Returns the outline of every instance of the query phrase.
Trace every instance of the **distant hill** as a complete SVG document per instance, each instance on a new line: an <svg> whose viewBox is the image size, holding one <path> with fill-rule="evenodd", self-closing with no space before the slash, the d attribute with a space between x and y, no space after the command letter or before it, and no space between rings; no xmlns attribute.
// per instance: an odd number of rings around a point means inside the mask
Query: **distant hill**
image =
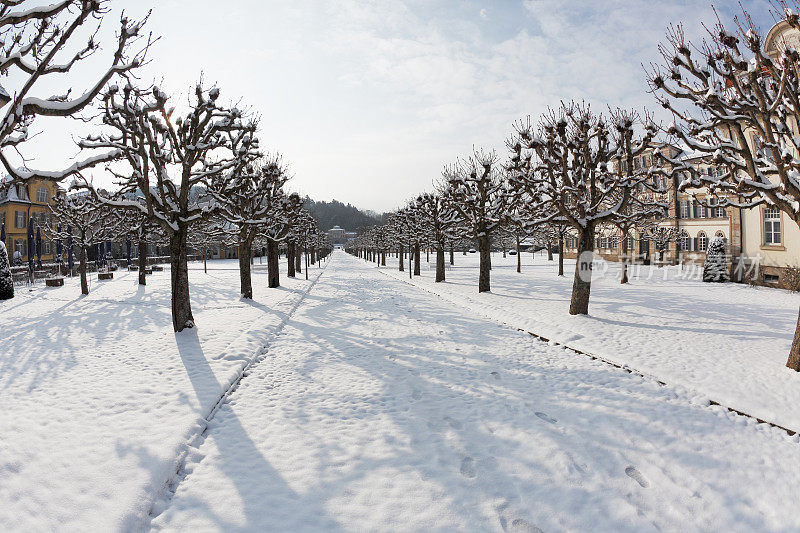
<svg viewBox="0 0 800 533"><path fill-rule="evenodd" d="M381 222L381 216L371 212L364 212L355 207L350 204L345 204L334 199L330 202L324 201L316 201L307 196L304 198L304 206L316 219L321 229L325 231L335 226L338 226L348 231L357 231L360 233L373 226Z"/></svg>

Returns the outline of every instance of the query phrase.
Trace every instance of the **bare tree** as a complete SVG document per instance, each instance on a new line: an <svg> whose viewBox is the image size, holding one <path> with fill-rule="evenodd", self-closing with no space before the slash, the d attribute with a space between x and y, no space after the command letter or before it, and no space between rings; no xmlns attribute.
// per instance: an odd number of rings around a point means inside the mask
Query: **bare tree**
<svg viewBox="0 0 800 533"><path fill-rule="evenodd" d="M634 131L640 120L636 114L620 110L612 111L610 116L611 128L603 115L595 115L587 105L571 102L544 115L538 127L532 126L530 120L517 122L514 135L508 143L512 153L510 168L514 180L526 189L538 205L537 210L547 213L542 222L560 220L572 226L578 232L578 253L569 314L588 314L595 232L599 226L627 216L626 209L637 189L653 186L647 172L633 169L633 159L648 148L657 130L647 118L643 121L644 135L638 139ZM627 167L612 164L618 160L626 161Z"/></svg>
<svg viewBox="0 0 800 533"><path fill-rule="evenodd" d="M67 168L57 172L28 170L26 157L22 156L23 166L15 165L9 153L13 151L20 157L22 144L31 138L36 117L74 117L88 106L114 76L125 76L142 64L153 39L150 35L138 50L132 53L130 46L138 40L147 16L142 21L133 21L122 15L115 48L106 70L77 96L73 96L71 88L59 95L43 98L35 95L38 89L59 83L70 84L70 72L82 61L98 52L101 44L97 39L99 27L90 35L83 46L78 43L81 28L103 18L110 10L111 0L62 0L40 5L23 4L22 0L0 0L0 75L18 80L18 84L9 91L0 88L0 99L8 99L10 104L0 124L0 160L8 173L18 181L23 181L36 177L59 181L82 170L116 158L119 154L114 150L79 161Z"/></svg>
<svg viewBox="0 0 800 533"><path fill-rule="evenodd" d="M221 218L213 215L206 218L202 218L195 221L190 228L188 239L188 245L194 249L199 250L203 261L204 273L207 273L207 261L210 251L223 245L230 237L230 224Z"/></svg>
<svg viewBox="0 0 800 533"><path fill-rule="evenodd" d="M89 294L89 290L87 278L87 250L92 245L106 240L118 232L119 217L101 202L96 200L93 196L85 194L60 194L55 197L49 207L54 217L56 224L60 231L47 226L43 227L48 238L55 239L71 240L79 249L79 270L81 282L81 291L84 295Z"/></svg>
<svg viewBox="0 0 800 533"><path fill-rule="evenodd" d="M425 193L416 198L415 207L421 216L421 221L424 227L423 232L429 235L436 252L436 267L435 282L441 282L445 280L445 245L452 237L451 231L458 221L457 214L453 205L453 198L451 194L451 190L447 184L443 184L436 193Z"/></svg>
<svg viewBox="0 0 800 533"><path fill-rule="evenodd" d="M773 50L765 50L763 36L745 11L742 17L735 20L735 28L728 29L719 20L709 31L709 39L697 45L687 42L682 26L672 27L661 49L665 64L652 67L648 77L651 88L661 105L673 113L675 121L667 130L696 151L707 155L722 172L707 176L681 160L670 160L676 172L684 174L681 188L705 186L719 204L748 208L766 204L786 213L796 224L800 224L800 160L797 156L800 150L800 53L786 42L776 42ZM800 372L800 315L787 362L789 368ZM781 24L800 32L800 20L784 1L777 3L783 10Z"/></svg>
<svg viewBox="0 0 800 533"><path fill-rule="evenodd" d="M168 96L157 87L147 90L140 90L127 85L121 91L113 85L105 94L103 101L103 121L110 131L91 136L79 142L82 147L88 149L114 149L130 168L124 172L108 167L117 180L118 190L113 198L100 198L104 202L114 207L138 210L162 227L170 241L173 328L177 332L194 325L189 292L187 257L187 239L190 225L210 212L211 208L192 201L190 193L212 177L231 170L241 161L231 150L231 137L249 135L248 125L243 121L243 112L218 105L219 89L206 90L198 83L186 114L175 119L173 115L174 108L168 106ZM133 198L137 193L144 197L144 203ZM84 180L83 186L93 190L93 186Z"/></svg>
<svg viewBox="0 0 800 533"><path fill-rule="evenodd" d="M458 215L467 236L478 243L480 258L478 291L483 292L490 291L491 247L491 235L500 225L503 212L502 183L496 154L492 152L475 151L472 156L461 160L454 165L445 168L444 175L451 189L452 205Z"/></svg>

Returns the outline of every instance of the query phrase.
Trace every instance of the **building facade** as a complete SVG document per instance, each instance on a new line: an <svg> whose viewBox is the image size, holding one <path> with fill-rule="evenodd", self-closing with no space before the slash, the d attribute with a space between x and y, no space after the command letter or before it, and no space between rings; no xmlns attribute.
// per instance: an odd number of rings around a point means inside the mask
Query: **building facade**
<svg viewBox="0 0 800 533"><path fill-rule="evenodd" d="M26 184L12 184L10 178L3 178L0 182L0 227L5 227L5 242L11 261L15 256L20 257L22 261L28 261L28 228L32 221L35 227L50 227L52 223L52 216L49 206L60 189L55 182L42 180L32 180ZM50 261L54 259L55 248L51 240L42 234L42 261Z"/></svg>

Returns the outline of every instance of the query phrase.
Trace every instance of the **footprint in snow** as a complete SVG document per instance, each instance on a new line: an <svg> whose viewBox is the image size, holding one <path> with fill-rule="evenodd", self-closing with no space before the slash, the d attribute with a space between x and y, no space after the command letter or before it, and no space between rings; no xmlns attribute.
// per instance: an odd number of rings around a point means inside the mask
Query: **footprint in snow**
<svg viewBox="0 0 800 533"><path fill-rule="evenodd" d="M496 380L499 380L500 378L500 374L498 372L494 371L490 373Z"/></svg>
<svg viewBox="0 0 800 533"><path fill-rule="evenodd" d="M463 428L463 423L449 416L447 416L443 419L454 429L455 429L459 430Z"/></svg>
<svg viewBox="0 0 800 533"><path fill-rule="evenodd" d="M541 529L535 526L527 521L519 518L512 521L510 531L514 532L527 533L544 533Z"/></svg>
<svg viewBox="0 0 800 533"><path fill-rule="evenodd" d="M549 423L553 424L557 422L557 419L551 417L545 413L543 412L535 412L535 415L541 419Z"/></svg>
<svg viewBox="0 0 800 533"><path fill-rule="evenodd" d="M626 475L627 475L638 483L641 487L645 488L649 488L649 483L642 473L637 470L634 466L629 466L625 468Z"/></svg>
<svg viewBox="0 0 800 533"><path fill-rule="evenodd" d="M416 390L413 390L411 395L414 400L419 400L422 396L422 394L420 390L414 389Z"/></svg>
<svg viewBox="0 0 800 533"><path fill-rule="evenodd" d="M466 456L462 461L460 467L460 473L464 476L471 479L476 477L476 473L474 461L472 457Z"/></svg>

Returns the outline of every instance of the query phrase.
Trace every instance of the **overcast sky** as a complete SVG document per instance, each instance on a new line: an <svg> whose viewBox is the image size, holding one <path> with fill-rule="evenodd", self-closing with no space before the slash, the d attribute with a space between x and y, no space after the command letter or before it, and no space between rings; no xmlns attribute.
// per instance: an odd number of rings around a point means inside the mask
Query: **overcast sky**
<svg viewBox="0 0 800 533"><path fill-rule="evenodd" d="M473 146L501 149L515 119L529 115L536 116L562 99L586 99L601 111L606 105L653 108L641 64L658 59L657 47L670 23L685 22L688 35L702 35L701 20L711 24L715 19L708 0L500 1L295 0L282 2L259 0L115 0L115 9L125 8L132 16L142 16L152 4L149 29L162 37L150 53L151 63L142 74L146 81L165 79L161 87L184 97L203 72L206 82L219 84L223 101L240 100L262 116L262 148L281 152L295 174L290 188L318 199L335 199L382 212L399 206L408 198L431 187L444 165L469 152ZM63 138L37 157L36 167L63 167L64 154L76 154ZM767 0L744 0L765 33L773 23ZM735 1L716 2L724 19L740 10ZM113 32L118 12L104 23L104 32Z"/></svg>

